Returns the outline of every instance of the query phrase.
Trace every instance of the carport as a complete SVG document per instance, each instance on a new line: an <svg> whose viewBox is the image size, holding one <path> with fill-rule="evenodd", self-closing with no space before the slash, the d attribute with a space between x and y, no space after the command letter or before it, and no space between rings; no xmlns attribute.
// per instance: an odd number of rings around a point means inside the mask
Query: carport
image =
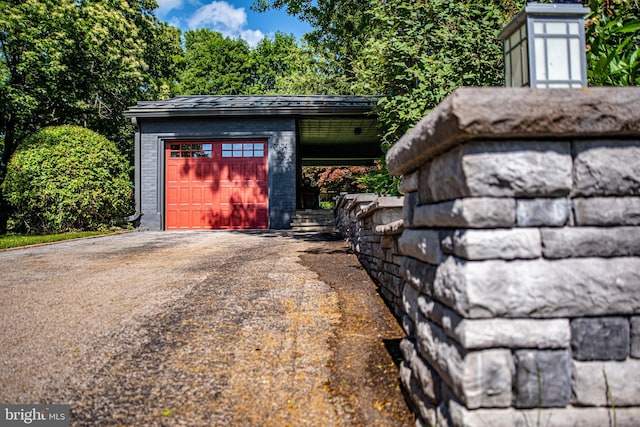
<svg viewBox="0 0 640 427"><path fill-rule="evenodd" d="M140 102L126 111L136 126L135 141L135 179L136 209L142 228L154 230L177 229L288 229L296 210L303 166L367 165L382 156L374 111L377 97L347 96L183 96L164 101Z"/></svg>

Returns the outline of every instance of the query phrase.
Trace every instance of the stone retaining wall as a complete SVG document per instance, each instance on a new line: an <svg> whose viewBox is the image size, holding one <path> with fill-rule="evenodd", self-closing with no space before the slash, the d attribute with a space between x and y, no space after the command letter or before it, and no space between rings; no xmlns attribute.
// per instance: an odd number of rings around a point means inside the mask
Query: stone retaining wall
<svg viewBox="0 0 640 427"><path fill-rule="evenodd" d="M400 274L397 242L403 230L402 217L403 197L378 197L372 194L351 194L341 198L337 206L336 224L339 230L345 237L374 282L378 285L380 293L394 314L400 319L404 314L402 299L402 294L404 282Z"/></svg>
<svg viewBox="0 0 640 427"><path fill-rule="evenodd" d="M404 194L402 224L397 223L400 213L395 210L392 218L375 217L376 207L353 195L341 200L340 227L402 320L407 336L402 342L401 381L421 422L427 425L468 426L568 426L640 426L640 88L597 88L574 90L497 89L459 89L413 128L386 154L390 173L404 177L400 189Z"/></svg>

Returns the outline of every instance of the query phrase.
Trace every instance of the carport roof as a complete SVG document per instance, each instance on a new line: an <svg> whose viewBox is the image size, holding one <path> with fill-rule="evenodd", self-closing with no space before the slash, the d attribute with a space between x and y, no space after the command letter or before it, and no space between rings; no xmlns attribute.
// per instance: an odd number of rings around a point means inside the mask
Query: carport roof
<svg viewBox="0 0 640 427"><path fill-rule="evenodd" d="M380 97L375 96L351 96L303 95L281 96L270 95L250 96L220 96L209 95L205 96L182 96L162 101L143 101L128 109L125 114L136 120L158 120L176 118L281 116L292 116L296 118L300 148L300 160L303 165L352 165L369 164L382 156L376 118L373 111Z"/></svg>
<svg viewBox="0 0 640 427"><path fill-rule="evenodd" d="M266 95L255 96L235 95L224 96L214 95L201 96L182 96L162 101L142 101L131 107L124 113L128 116L143 118L211 116L275 115L354 115L370 114L378 101L379 97L373 96L348 96L302 95L274 96Z"/></svg>

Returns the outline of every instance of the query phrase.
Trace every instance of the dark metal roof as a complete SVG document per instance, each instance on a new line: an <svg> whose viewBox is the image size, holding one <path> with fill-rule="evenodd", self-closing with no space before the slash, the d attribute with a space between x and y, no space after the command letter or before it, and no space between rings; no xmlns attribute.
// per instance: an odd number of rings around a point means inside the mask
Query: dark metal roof
<svg viewBox="0 0 640 427"><path fill-rule="evenodd" d="M162 101L142 101L127 110L125 114L132 117L159 117L230 116L265 115L334 115L365 114L371 112L377 103L379 98L375 96L338 96L314 95L272 96L268 95L248 96L243 95L231 96L182 96Z"/></svg>

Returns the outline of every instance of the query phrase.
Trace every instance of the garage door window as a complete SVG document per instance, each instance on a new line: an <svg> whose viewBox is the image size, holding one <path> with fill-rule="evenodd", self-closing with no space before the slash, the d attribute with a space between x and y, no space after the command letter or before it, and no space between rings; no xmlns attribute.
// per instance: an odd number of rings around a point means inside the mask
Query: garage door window
<svg viewBox="0 0 640 427"><path fill-rule="evenodd" d="M170 158L180 158L203 157L212 158L212 144L170 144Z"/></svg>
<svg viewBox="0 0 640 427"><path fill-rule="evenodd" d="M236 143L230 144L222 144L222 157L225 158L254 157L264 157L264 143Z"/></svg>

